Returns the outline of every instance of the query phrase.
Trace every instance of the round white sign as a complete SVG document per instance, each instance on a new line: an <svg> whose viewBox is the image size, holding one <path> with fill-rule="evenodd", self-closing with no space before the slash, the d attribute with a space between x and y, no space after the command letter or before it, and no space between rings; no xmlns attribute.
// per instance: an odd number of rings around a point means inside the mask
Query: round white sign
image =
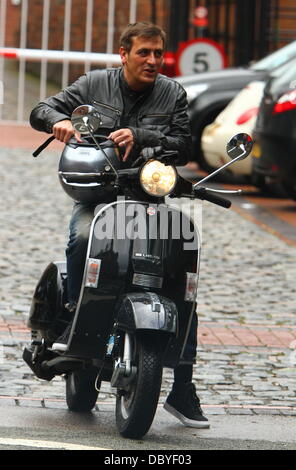
<svg viewBox="0 0 296 470"><path fill-rule="evenodd" d="M180 51L177 55L177 59L178 75L187 75L212 71L219 70L225 67L225 55L220 45L208 40L202 39L198 40L190 41L181 45Z"/></svg>
<svg viewBox="0 0 296 470"><path fill-rule="evenodd" d="M197 18L203 18L207 17L208 13L208 9L206 7L200 6L195 9L194 13Z"/></svg>

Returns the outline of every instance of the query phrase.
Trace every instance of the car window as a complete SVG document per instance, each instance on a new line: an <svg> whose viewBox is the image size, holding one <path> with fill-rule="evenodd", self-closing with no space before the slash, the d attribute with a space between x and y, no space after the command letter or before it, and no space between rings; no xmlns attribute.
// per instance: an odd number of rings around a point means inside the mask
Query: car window
<svg viewBox="0 0 296 470"><path fill-rule="evenodd" d="M274 71L271 76L273 79L270 85L270 89L271 93L274 89L280 89L286 87L291 89L296 88L296 58L275 71Z"/></svg>
<svg viewBox="0 0 296 470"><path fill-rule="evenodd" d="M296 57L296 41L293 42L276 51L264 58L252 65L250 69L255 71L264 70L271 71L279 67L288 61L289 61L294 57Z"/></svg>

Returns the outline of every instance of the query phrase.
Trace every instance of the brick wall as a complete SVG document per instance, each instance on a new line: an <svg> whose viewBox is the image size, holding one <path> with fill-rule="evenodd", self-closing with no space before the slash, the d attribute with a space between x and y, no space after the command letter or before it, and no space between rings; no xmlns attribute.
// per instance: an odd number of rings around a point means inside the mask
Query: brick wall
<svg viewBox="0 0 296 470"><path fill-rule="evenodd" d="M5 47L19 47L19 35L20 13L20 7L12 4L10 0L8 0L7 3L6 25L5 38Z"/></svg>
<svg viewBox="0 0 296 470"><path fill-rule="evenodd" d="M102 52L106 51L107 33L108 0L94 0L94 7L92 41L92 50ZM76 0L72 0L71 23L71 37L70 50L84 50L86 11L86 1ZM49 44L49 49L63 49L64 16L64 0L51 0L51 10ZM43 0L29 0L30 8L28 36L28 45L31 47L40 47L41 41L42 9ZM129 1L116 0L115 32L114 45L114 53L118 50L118 40L121 33L129 21ZM149 21L151 17L151 2L148 0L138 0L137 7L137 21ZM163 7L167 4L167 0L158 0L157 4L158 16L157 20L160 25L166 27L167 8L165 12Z"/></svg>
<svg viewBox="0 0 296 470"><path fill-rule="evenodd" d="M296 4L295 0L279 0L279 15L278 22L277 26L279 31L279 43L282 47L288 41L295 40L296 36Z"/></svg>
<svg viewBox="0 0 296 470"><path fill-rule="evenodd" d="M106 52L107 42L108 0L94 0L94 8L92 38L92 51L102 52ZM48 44L48 49L57 50L63 50L64 34L64 20L65 0L50 0L50 7L49 33ZM70 46L70 50L77 51L83 51L85 47L86 1L76 0L72 0L71 19ZM41 48L42 36L43 0L29 0L29 8L27 38L27 48ZM6 46L13 47L19 47L19 40L20 18L21 5L14 6L9 0L7 2L7 15ZM130 1L116 0L116 12L114 30L114 53L118 53L118 44L120 35L129 21L129 13ZM150 0L138 0L137 7L137 21L149 21L151 18L151 4ZM166 28L168 11L167 6L168 0L157 0L157 21L162 27ZM61 64L48 64L48 71L49 77L56 82L56 77L60 77ZM70 81L72 81L84 71L83 66L74 65L70 67ZM40 65L27 62L27 69L37 74L39 73Z"/></svg>
<svg viewBox="0 0 296 470"><path fill-rule="evenodd" d="M279 0L280 15L277 23L278 39L277 44L271 45L271 47L277 48L295 38L295 31L296 9L295 0ZM107 44L107 32L108 0L94 0L94 7L92 41L92 51L105 52ZM70 50L84 51L86 12L87 0L72 0ZM63 50L64 28L64 16L65 0L50 0L49 49ZM43 0L28 0L29 8L27 38L27 47L40 49L42 36ZM7 14L5 47L19 47L21 3L13 6L11 0L7 0ZM115 32L114 39L114 53L118 53L118 41L121 33L129 21L129 14L130 0L116 0ZM168 18L170 14L169 8L170 0L156 0L157 14L156 22L168 32ZM225 30L225 15L224 8L226 4L224 0L217 0L217 2L208 2L209 10L209 34L211 38L214 28L210 5L221 3L219 13L219 31L221 35ZM229 65L233 65L236 45L234 37L234 3L232 1L230 11L231 15L228 26L229 34L232 39L229 43L228 50ZM152 15L151 0L138 0L137 7L137 21L150 20ZM194 8L197 0L189 0L190 17L188 23L188 39L195 38L196 32L192 22ZM48 64L49 77L56 82L61 82L56 78L61 76L61 64ZM70 82L83 73L83 66L70 66ZM27 62L27 68L38 75L40 71L40 65ZM205 4L205 0L200 0L198 4ZM173 35L173 30L168 34ZM223 40L219 39L220 44Z"/></svg>

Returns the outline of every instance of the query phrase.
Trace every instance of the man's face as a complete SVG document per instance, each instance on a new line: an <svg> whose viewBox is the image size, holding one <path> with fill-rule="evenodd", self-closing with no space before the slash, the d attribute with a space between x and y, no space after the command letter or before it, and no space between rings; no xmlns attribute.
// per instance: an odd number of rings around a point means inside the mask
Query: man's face
<svg viewBox="0 0 296 470"><path fill-rule="evenodd" d="M120 49L120 54L122 62L124 66L124 75L127 82L130 87L135 90L140 90L145 88L154 82L163 63L163 55L164 51L163 46L163 40L159 36L152 38L134 37L132 38L133 44L129 53L122 46Z"/></svg>

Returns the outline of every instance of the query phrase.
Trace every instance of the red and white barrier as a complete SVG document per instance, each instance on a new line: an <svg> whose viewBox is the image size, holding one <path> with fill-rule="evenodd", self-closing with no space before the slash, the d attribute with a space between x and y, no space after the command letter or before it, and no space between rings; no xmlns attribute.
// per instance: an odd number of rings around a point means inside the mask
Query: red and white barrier
<svg viewBox="0 0 296 470"><path fill-rule="evenodd" d="M70 51L54 50L10 48L2 47L0 50L0 56L9 59L24 59L28 61L40 61L44 60L50 62L61 62L68 61L72 63L83 63L88 62L104 64L109 63L116 65L121 64L121 60L119 54L98 53L90 52Z"/></svg>

